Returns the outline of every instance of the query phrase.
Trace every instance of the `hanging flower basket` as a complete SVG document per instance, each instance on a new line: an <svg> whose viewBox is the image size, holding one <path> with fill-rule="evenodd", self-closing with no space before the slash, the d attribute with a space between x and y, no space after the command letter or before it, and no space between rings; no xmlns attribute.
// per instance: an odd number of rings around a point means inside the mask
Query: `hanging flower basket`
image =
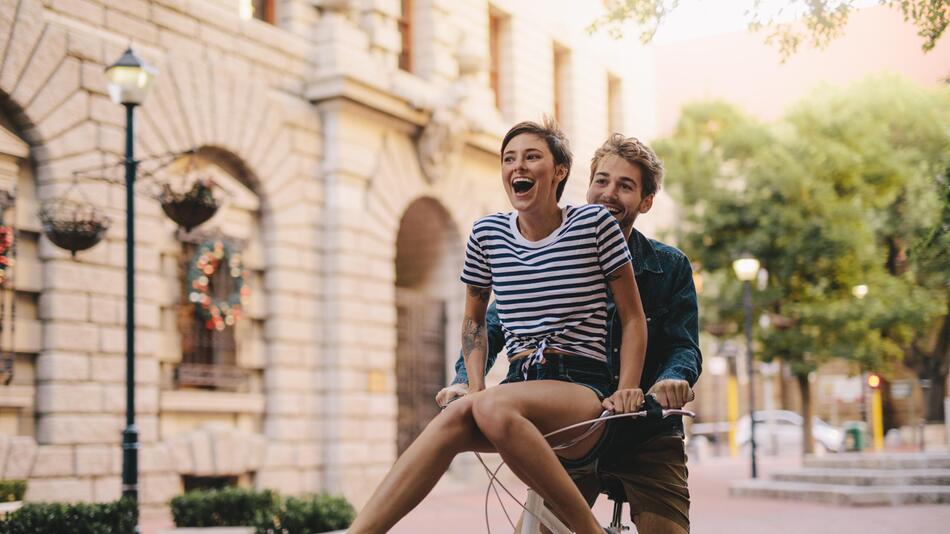
<svg viewBox="0 0 950 534"><path fill-rule="evenodd" d="M101 241L111 224L111 219L102 213L93 204L62 199L55 199L42 204L39 214L44 233L53 244L71 252L74 258L78 251L86 250L94 246Z"/></svg>
<svg viewBox="0 0 950 534"><path fill-rule="evenodd" d="M166 215L187 231L205 222L214 216L220 206L219 200L214 197L212 187L209 181L203 180L196 180L191 188L187 192L181 193L174 191L169 184L163 184L158 199Z"/></svg>

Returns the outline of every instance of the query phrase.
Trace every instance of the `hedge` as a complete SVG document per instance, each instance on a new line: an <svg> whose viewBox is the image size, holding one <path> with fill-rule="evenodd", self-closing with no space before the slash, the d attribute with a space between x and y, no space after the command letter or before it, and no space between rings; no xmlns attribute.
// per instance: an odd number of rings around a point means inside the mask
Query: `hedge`
<svg viewBox="0 0 950 534"><path fill-rule="evenodd" d="M343 498L324 494L282 498L275 492L268 490L255 490L239 488L190 491L171 500L172 516L177 527L248 526L255 527L259 534L312 534L347 528L355 516L354 508Z"/></svg>
<svg viewBox="0 0 950 534"><path fill-rule="evenodd" d="M68 534L134 534L137 522L137 508L132 500L124 499L109 503L80 503L76 504L56 503L27 503L17 510L7 515L0 523L0 534L28 534L45 533Z"/></svg>

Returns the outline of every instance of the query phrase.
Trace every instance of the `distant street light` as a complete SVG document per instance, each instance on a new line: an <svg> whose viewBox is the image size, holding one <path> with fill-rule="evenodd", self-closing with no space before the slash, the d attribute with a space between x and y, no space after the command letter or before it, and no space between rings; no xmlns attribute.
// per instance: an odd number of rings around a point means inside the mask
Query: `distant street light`
<svg viewBox="0 0 950 534"><path fill-rule="evenodd" d="M755 434L756 424L755 415L754 376L752 338L752 296L751 282L756 279L761 266L760 261L749 254L745 254L733 262L733 268L738 279L743 282L743 296L744 320L747 348L747 364L749 379L750 446L751 452L751 475L753 479L757 478L756 449L756 439Z"/></svg>
<svg viewBox="0 0 950 534"><path fill-rule="evenodd" d="M853 286L852 291L853 296L859 299L863 299L868 293L869 289L868 285L864 284Z"/></svg>
<svg viewBox="0 0 950 534"><path fill-rule="evenodd" d="M127 119L125 157L126 215L126 426L123 433L122 495L138 502L138 461L139 436L135 421L135 265L134 186L137 164L134 155L134 108L142 103L147 95L156 71L139 58L130 46L115 63L105 69L110 96L115 103L125 106Z"/></svg>

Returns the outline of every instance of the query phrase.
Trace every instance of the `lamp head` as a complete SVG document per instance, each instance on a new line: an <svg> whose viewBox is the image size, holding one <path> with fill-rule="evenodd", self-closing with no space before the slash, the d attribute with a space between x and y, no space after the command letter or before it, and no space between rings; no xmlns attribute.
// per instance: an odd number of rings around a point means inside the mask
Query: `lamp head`
<svg viewBox="0 0 950 534"><path fill-rule="evenodd" d="M852 295L859 299L863 299L869 292L869 288L867 284L862 284L852 287Z"/></svg>
<svg viewBox="0 0 950 534"><path fill-rule="evenodd" d="M138 57L130 46L116 62L105 69L105 73L108 80L108 87L111 99L118 104L128 104L137 105L143 102L157 71Z"/></svg>
<svg viewBox="0 0 950 534"><path fill-rule="evenodd" d="M750 282L754 280L759 272L760 266L759 260L748 254L744 254L733 262L733 268L738 279L744 282Z"/></svg>

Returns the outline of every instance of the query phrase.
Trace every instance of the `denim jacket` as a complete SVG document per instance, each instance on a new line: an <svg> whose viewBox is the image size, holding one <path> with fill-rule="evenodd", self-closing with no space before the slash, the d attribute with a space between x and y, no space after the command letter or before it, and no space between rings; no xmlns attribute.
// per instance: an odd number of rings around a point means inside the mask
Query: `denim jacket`
<svg viewBox="0 0 950 534"><path fill-rule="evenodd" d="M647 238L633 228L628 244L632 256L635 275L648 327L647 348L640 386L645 393L656 382L663 379L678 379L688 381L690 387L694 386L701 372L702 358L698 343L698 303L689 260L682 252L671 246ZM609 333L606 345L615 389L619 381L619 351L622 329L612 298L608 302ZM488 308L486 320L488 344L485 372L489 370L504 347L504 337L500 320L494 302ZM455 365L456 375L453 384L469 382L461 354ZM673 429L682 432L682 422L678 417L671 421Z"/></svg>

